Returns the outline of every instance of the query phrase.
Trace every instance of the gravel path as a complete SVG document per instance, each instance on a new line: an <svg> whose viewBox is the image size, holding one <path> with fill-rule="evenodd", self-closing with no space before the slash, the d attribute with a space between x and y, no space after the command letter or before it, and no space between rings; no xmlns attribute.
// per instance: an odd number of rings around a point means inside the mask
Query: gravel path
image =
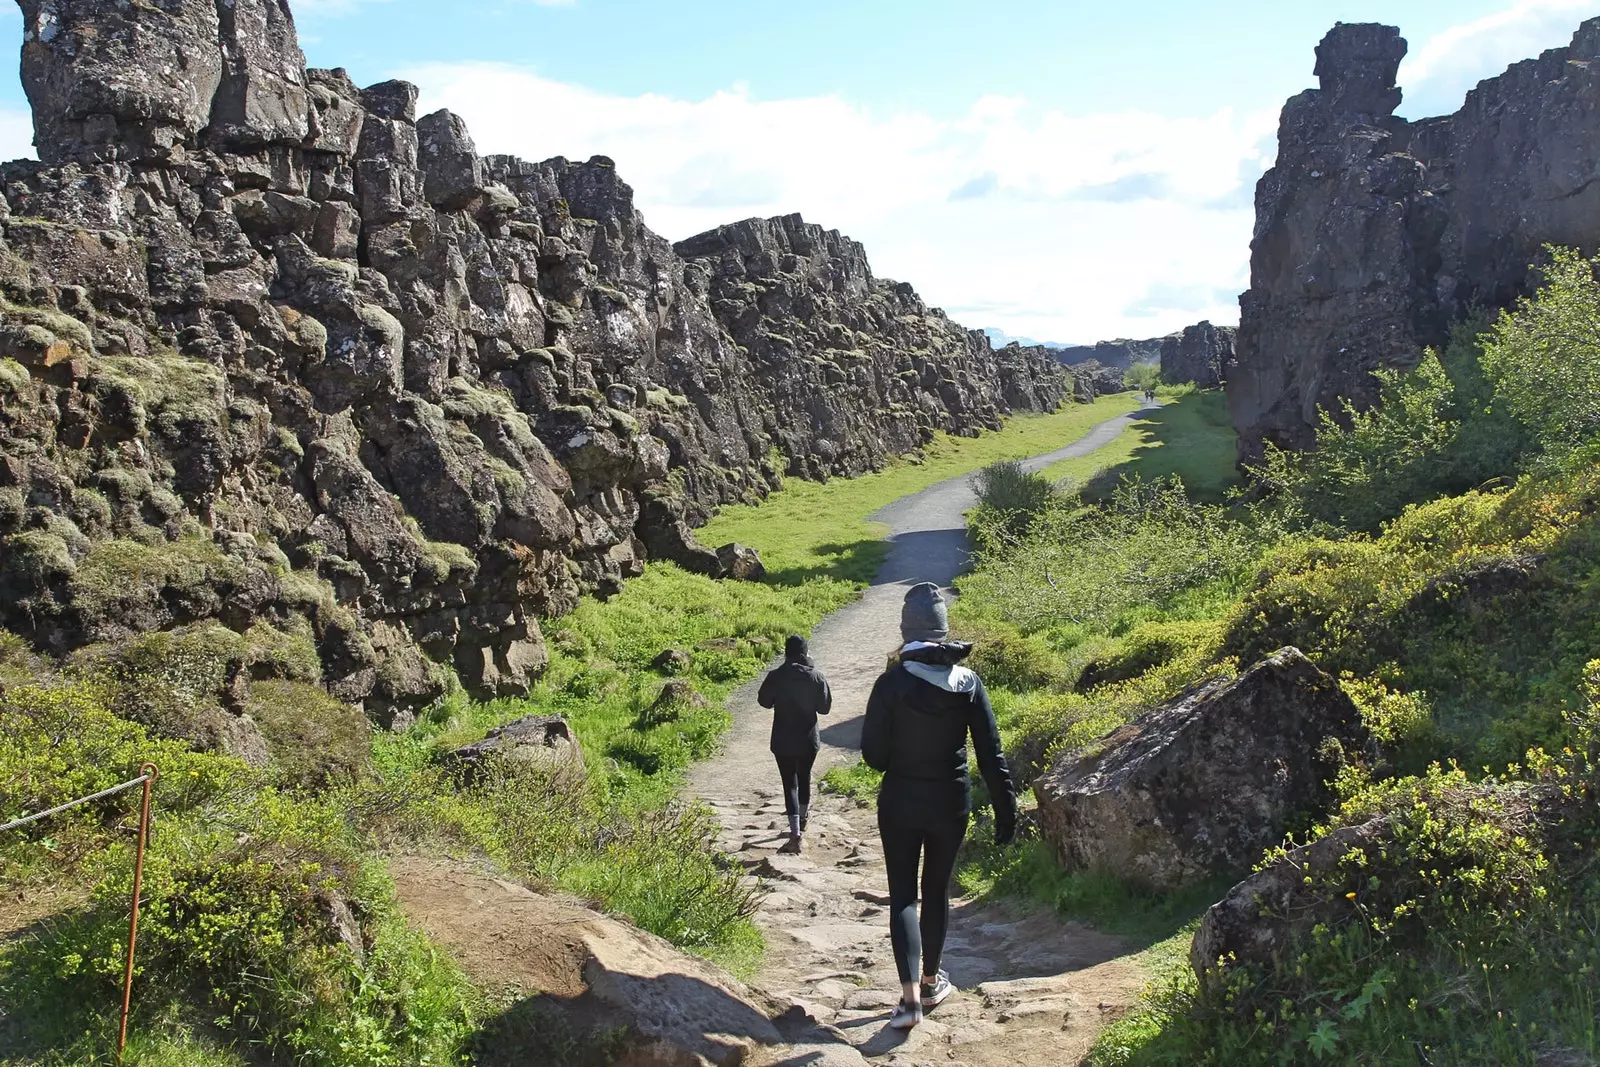
<svg viewBox="0 0 1600 1067"><path fill-rule="evenodd" d="M760 1067L863 1067L868 1062L896 1067L1051 1067L1078 1062L1103 1027L1133 1004L1147 977L1120 941L1022 904L956 902L945 963L960 992L907 1036L885 1026L899 991L887 934L887 891L872 811L844 797L816 795L804 855L780 855L787 831L767 743L771 715L756 704L756 682L729 698L734 722L719 756L694 768L689 788L717 812L723 846L770 890L755 918L769 946L756 986L797 1004L790 1017L812 1028L814 1043L773 1050ZM898 618L905 587L926 580L948 587L968 563L963 514L976 503L968 475L894 502L872 516L892 529L891 549L876 580L861 600L827 617L811 637L812 653L834 686L834 714L825 728L815 775L856 758L866 697L898 638ZM1032 471L1103 448L1145 413L1140 410L1103 423L1071 445L1026 461Z"/></svg>
<svg viewBox="0 0 1600 1067"><path fill-rule="evenodd" d="M865 704L872 686L898 642L899 612L906 587L928 580L948 588L967 565L968 551L964 515L976 502L969 474L894 501L870 517L890 527L891 547L875 581L860 600L828 616L811 635L811 655L829 679L834 695L834 714L825 722L816 774L856 759ZM776 774L767 747L771 715L756 703L759 679L731 693L727 704L734 720L718 756L695 766L690 776L689 791L704 798L770 785ZM1114 441L1127 427L1148 413L1148 407L1107 421L1067 446L1025 461L1027 470L1040 471L1060 461L1084 456Z"/></svg>

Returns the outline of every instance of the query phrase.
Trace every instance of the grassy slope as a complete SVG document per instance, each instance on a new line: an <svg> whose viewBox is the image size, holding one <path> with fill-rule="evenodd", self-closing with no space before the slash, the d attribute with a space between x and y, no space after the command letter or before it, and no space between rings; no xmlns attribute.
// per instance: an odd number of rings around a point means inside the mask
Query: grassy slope
<svg viewBox="0 0 1600 1067"><path fill-rule="evenodd" d="M1109 445L1091 455L1054 464L1043 472L1050 480L1088 487L1090 496L1098 486L1112 485L1123 475L1140 477L1148 481L1172 475L1180 477L1194 499L1219 503L1227 490L1237 483L1234 433L1223 392L1217 390L1201 392L1176 390L1163 409L1134 424Z"/></svg>

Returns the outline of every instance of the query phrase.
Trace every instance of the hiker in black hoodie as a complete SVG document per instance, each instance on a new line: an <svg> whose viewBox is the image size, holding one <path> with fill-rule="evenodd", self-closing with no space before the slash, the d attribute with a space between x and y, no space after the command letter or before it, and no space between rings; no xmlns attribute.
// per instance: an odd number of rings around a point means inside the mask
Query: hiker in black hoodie
<svg viewBox="0 0 1600 1067"><path fill-rule="evenodd" d="M889 883L891 939L904 995L889 1024L904 1030L920 1023L924 1008L939 1004L953 991L947 974L939 968L949 919L949 893L956 857L967 831L971 800L966 748L969 735L995 808L997 843L1008 844L1014 834L1017 810L1015 788L1000 743L996 721L984 685L976 673L960 665L973 646L949 640L947 608L938 587L926 582L908 591L902 613L903 644L890 668L876 681L867 705L861 749L867 765L885 773L878 797L878 819ZM922 910L918 919L919 863ZM923 965L920 984L916 981L919 956Z"/></svg>
<svg viewBox="0 0 1600 1067"><path fill-rule="evenodd" d="M811 772L820 746L817 719L830 713L832 697L828 682L809 657L806 640L798 635L787 638L784 664L768 673L759 690L758 701L762 707L774 710L770 749L777 761L783 785L790 840L782 851L798 854L807 824L811 793Z"/></svg>

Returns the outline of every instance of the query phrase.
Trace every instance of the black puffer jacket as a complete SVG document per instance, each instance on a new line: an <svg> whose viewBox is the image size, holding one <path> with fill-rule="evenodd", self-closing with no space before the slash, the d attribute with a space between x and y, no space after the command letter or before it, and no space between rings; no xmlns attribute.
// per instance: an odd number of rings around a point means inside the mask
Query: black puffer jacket
<svg viewBox="0 0 1600 1067"><path fill-rule="evenodd" d="M792 756L819 751L818 717L828 715L831 709L831 690L824 676L807 656L790 659L767 675L758 692L758 704L774 711L769 751L777 756Z"/></svg>
<svg viewBox="0 0 1600 1067"><path fill-rule="evenodd" d="M967 751L969 735L996 810L997 826L1013 827L1016 815L1015 787L1002 749L994 714L980 677L958 664L970 651L970 645L951 643L902 653L898 664L878 678L868 702L862 738L862 753L867 764L885 774L879 797L879 819L897 825L917 826L929 820L960 820L969 815L971 803Z"/></svg>

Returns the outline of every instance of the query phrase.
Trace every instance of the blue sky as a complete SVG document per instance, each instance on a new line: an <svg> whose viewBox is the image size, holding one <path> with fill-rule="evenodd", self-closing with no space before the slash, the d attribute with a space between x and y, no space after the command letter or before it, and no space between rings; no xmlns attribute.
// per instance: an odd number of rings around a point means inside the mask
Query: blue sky
<svg viewBox="0 0 1600 1067"><path fill-rule="evenodd" d="M465 116L480 148L532 157L612 155L652 226L675 240L738 217L795 211L864 241L877 272L908 281L967 325L1067 342L1160 334L1200 319L1235 322L1237 293L1246 283L1253 183L1273 157L1276 114L1286 96L1312 85L1313 46L1335 21L1384 21L1401 26L1412 48L1401 77L1411 118L1454 110L1466 88L1515 60L1567 42L1579 20L1600 13L1600 0L1391 0L1235 2L1024 0L636 0L291 0L310 64L347 67L360 84L402 75L422 84L424 109L447 106ZM0 155L27 154L26 102L14 74L0 80ZM0 29L20 45L20 18L8 5Z"/></svg>

